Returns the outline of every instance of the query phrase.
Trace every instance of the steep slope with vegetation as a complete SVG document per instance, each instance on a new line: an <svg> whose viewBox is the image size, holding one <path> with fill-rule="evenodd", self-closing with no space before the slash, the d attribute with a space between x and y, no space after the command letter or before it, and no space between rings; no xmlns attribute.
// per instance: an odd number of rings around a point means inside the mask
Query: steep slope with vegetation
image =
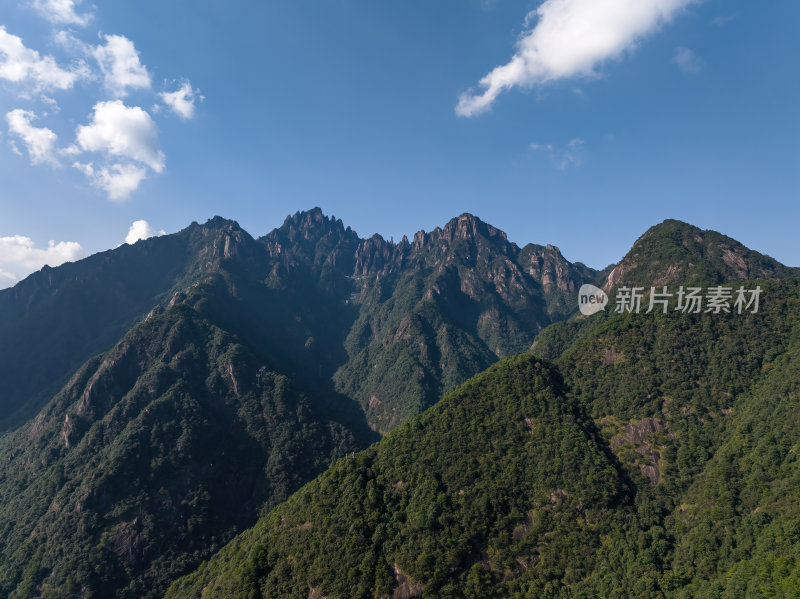
<svg viewBox="0 0 800 599"><path fill-rule="evenodd" d="M640 526L652 533L652 546L658 547L658 567L649 574L654 597L790 597L800 590L797 574L798 553L797 518L793 489L800 472L796 398L800 392L797 358L800 336L800 279L745 281L744 287L762 286L762 302L757 314L632 314L592 317L573 327L576 337L565 351L561 336L545 336L534 351L561 356L556 360L573 394L588 409L637 488L636 501L641 515Z"/></svg>
<svg viewBox="0 0 800 599"><path fill-rule="evenodd" d="M433 404L443 394L505 356L525 351L542 328L567 316L576 305L576 292L582 283L595 280L598 273L580 264L570 264L554 246L529 245L521 249L508 241L503 232L466 213L429 233L420 230L411 241L405 238L397 243L375 236L362 240L340 221L325 217L318 208L288 217L283 226L261 239L276 262L270 276L270 286L284 290L299 289L347 304L340 316L348 332L342 346L346 353L333 376L337 389L360 402L372 427L384 433Z"/></svg>
<svg viewBox="0 0 800 599"><path fill-rule="evenodd" d="M288 217L283 225L256 242L234 222L217 217L202 225L194 224L179 233L141 241L54 268L46 267L0 295L0 430L14 428L35 415L85 360L111 347L156 305L166 305L173 295L210 276L237 274L235 299L240 313L244 309L264 315L282 314L287 335L302 335L302 348L283 353L296 372L325 381L334 380L339 391L359 400L375 430L388 430L434 403L442 394L501 358L527 349L540 329L567 316L575 306L575 291L584 281L593 281L598 273L580 264L569 264L555 247L530 245L521 249L507 240L503 232L466 213L430 233L418 232L412 242L389 243L377 235L365 240L317 208ZM225 309L218 313L247 336L259 319L234 323L238 311ZM268 336L257 330L262 342L276 335L272 327ZM308 368L308 357L313 356L317 371Z"/></svg>
<svg viewBox="0 0 800 599"><path fill-rule="evenodd" d="M600 315L584 320L577 337L566 345L553 368L525 356L497 365L351 462L342 462L272 512L196 572L172 586L169 597L471 597L793 597L800 591L796 484L800 477L798 417L800 326L800 279L746 281L763 289L758 313ZM510 381L526 379L512 364L536 364L553 374L548 383L593 434L608 473L615 472L617 499L603 505L601 521L589 516L575 529L515 502L537 494L523 491L505 476L553 489L549 505L592 491L597 478L582 473L578 478L547 461L568 451L558 438L559 426L547 425L557 451L540 450L543 468L509 466L530 453L512 423L482 430L482 423L505 417L504 407L489 398L508 397L511 404L524 407ZM474 517L475 501L453 501L454 493L485 492L498 502L509 501L523 519L506 522L503 545L463 545L458 539L491 539L492 516ZM534 553L523 555L512 549L531 530L561 546L552 554L536 544ZM484 470L467 438L498 450L495 469ZM421 471L438 483L414 504ZM569 545L580 537L584 553L570 553ZM477 394L477 404L462 398L467 388ZM408 488L412 498L397 502L398 491ZM460 473L456 484L446 484L448 473ZM460 406L471 424L462 427ZM499 392L493 377L506 381Z"/></svg>
<svg viewBox="0 0 800 599"><path fill-rule="evenodd" d="M130 324L152 309L146 321L134 327L111 351L89 360L34 420L0 440L3 466L0 479L2 541L0 545L0 592L16 597L119 596L156 596L164 584L211 553L257 515L318 473L333 457L363 447L375 438L357 404L340 392L359 388L339 373L353 342L353 324L380 301L353 301L355 284L373 296L383 280L376 270L388 268L369 247L383 240L364 240L317 210L292 216L283 227L257 242L233 222L218 218L173 235L121 247L98 257L37 273L1 297L19 317L7 336L13 343L26 324L41 316L64 325L40 334L37 329L19 355L28 361L20 376L50 369L54 377L29 394L23 410L32 409L73 360L116 340ZM484 359L448 370L445 382L440 368L425 389L404 378L394 382L391 390L412 398L392 426L432 404L431 390L452 387L497 359L475 332L474 322L450 323L451 351L458 356L469 341L487 353ZM476 280L468 253L476 245L447 249L447 242L458 246L458 235L447 229L434 257L415 257L403 284L413 286L448 256L448 267ZM487 264L512 247L500 232L469 216L468 223L495 238L497 248L480 254ZM535 282L526 279L526 296L514 301L546 305ZM418 317L418 297L390 318ZM29 352L43 352L41 361L31 365ZM358 269L376 281L355 280ZM69 319L63 311L74 304L79 308ZM47 342L58 348L49 354L40 347ZM540 274L547 278L550 266L538 264ZM437 307L435 318L443 319L446 307ZM77 330L75 343L60 343ZM401 258L398 272L409 268Z"/></svg>
<svg viewBox="0 0 800 599"><path fill-rule="evenodd" d="M86 360L100 352L108 350L158 303L166 303L174 292L190 285L199 278L217 270L220 260L230 256L230 246L225 244L231 234L248 236L234 223L218 217L202 225L194 223L179 233L145 240L94 255L78 262L65 264L57 268L45 267L11 288L0 291L0 430L19 425L36 413Z"/></svg>
<svg viewBox="0 0 800 599"><path fill-rule="evenodd" d="M351 459L344 459L241 536L195 574L174 584L167 597L364 597L452 597L549 596L562 590L583 588L609 560L608 543L630 515L631 494L616 463L582 408L566 396L559 374L550 367L526 355L506 360L466 383L426 413L389 434L381 442Z"/></svg>
<svg viewBox="0 0 800 599"><path fill-rule="evenodd" d="M242 528L252 524L259 511L276 504L338 457L367 443L366 427L356 428L339 417L348 412L336 397L310 397L234 336L212 324L188 303L177 303L163 312L157 309L110 351L87 362L35 420L0 440L0 595L7 597L158 597L168 582L195 565Z"/></svg>
<svg viewBox="0 0 800 599"><path fill-rule="evenodd" d="M672 517L670 527L675 529L676 547L671 565L675 570L681 597L794 597L800 593L800 426L800 330L796 327L788 351L764 363L765 376L748 393L733 403L731 419L718 449L684 497L682 506Z"/></svg>

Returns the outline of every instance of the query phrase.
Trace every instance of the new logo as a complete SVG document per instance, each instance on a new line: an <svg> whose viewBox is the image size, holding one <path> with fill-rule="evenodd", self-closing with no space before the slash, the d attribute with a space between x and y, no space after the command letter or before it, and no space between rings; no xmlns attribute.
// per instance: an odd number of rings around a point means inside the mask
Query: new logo
<svg viewBox="0 0 800 599"><path fill-rule="evenodd" d="M602 289L590 284L583 284L579 291L579 309L582 315L588 316L602 311L606 306L608 302L608 296Z"/></svg>

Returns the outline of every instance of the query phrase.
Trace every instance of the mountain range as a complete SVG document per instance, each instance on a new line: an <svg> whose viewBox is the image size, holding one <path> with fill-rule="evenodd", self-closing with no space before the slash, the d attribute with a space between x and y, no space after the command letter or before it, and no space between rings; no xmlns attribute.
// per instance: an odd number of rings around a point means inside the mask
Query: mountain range
<svg viewBox="0 0 800 599"><path fill-rule="evenodd" d="M798 299L800 273L715 232L668 220L648 230L619 263L601 271L567 261L554 245L515 245L502 232L468 213L397 244L376 235L366 240L317 208L288 217L282 226L257 239L222 217L36 273L0 295L0 595L11 597L161 597L260 597L426 597L763 596L790 596L800 579L800 516L792 509L800 474L797 467ZM755 314L616 314L610 309L586 319L577 315L578 289L587 282L611 292L620 286L740 283L763 288L762 310Z"/></svg>

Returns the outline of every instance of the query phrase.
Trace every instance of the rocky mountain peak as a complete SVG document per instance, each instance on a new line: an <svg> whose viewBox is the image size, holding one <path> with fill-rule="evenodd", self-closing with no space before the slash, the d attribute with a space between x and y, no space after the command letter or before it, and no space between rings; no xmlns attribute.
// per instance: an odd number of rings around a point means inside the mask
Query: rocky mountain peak
<svg viewBox="0 0 800 599"><path fill-rule="evenodd" d="M199 225L196 223L192 223L193 226L196 226L208 231L227 229L236 230L240 229L239 223L234 220L228 219L217 215L206 221L203 225Z"/></svg>
<svg viewBox="0 0 800 599"><path fill-rule="evenodd" d="M368 239L360 241L355 253L354 276L363 276L373 273L385 274L393 270L395 266L399 266L396 259L398 255L402 255L408 248L408 241L405 235L401 244L393 244L385 240L382 236L376 234Z"/></svg>
<svg viewBox="0 0 800 599"><path fill-rule="evenodd" d="M579 263L570 263L561 253L558 247L551 244L543 246L535 244L528 244L520 251L519 258L520 264L527 274L540 282L546 294L559 292L573 295L583 283L593 279L597 272Z"/></svg>
<svg viewBox="0 0 800 599"><path fill-rule="evenodd" d="M482 236L488 238L498 238L507 242L507 237L504 232L484 222L474 215L467 213L463 214L449 221L441 231L443 236L451 241L458 239L463 240L469 240Z"/></svg>
<svg viewBox="0 0 800 599"><path fill-rule="evenodd" d="M326 236L330 235L340 238L347 236L358 237L349 227L345 228L343 222L333 216L327 217L318 206L308 211L299 211L286 218L282 226L276 230L281 232L290 239L296 239L300 238L310 242L315 242Z"/></svg>
<svg viewBox="0 0 800 599"><path fill-rule="evenodd" d="M269 233L260 239L266 246L271 256L289 253L297 255L304 255L307 259L318 260L320 251L328 252L338 245L343 244L354 248L359 241L357 234L349 227L345 227L341 219L337 219L333 216L327 217L318 206L308 211L300 211L286 218L282 226Z"/></svg>

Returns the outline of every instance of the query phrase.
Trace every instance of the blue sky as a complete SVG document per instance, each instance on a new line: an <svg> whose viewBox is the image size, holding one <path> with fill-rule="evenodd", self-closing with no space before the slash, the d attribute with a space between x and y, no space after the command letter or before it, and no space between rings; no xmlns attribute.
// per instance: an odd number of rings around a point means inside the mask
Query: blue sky
<svg viewBox="0 0 800 599"><path fill-rule="evenodd" d="M42 266L112 248L128 239L177 230L217 214L234 219L255 236L279 226L287 214L318 205L367 237L376 232L387 238L431 229L466 210L505 230L513 241L557 244L568 259L599 268L618 260L647 227L671 217L725 233L786 263L800 266L797 230L800 219L800 45L796 33L800 4L787 0L758 3L733 0L548 0L544 3L503 0L409 0L391 3L360 0L191 2L154 0L106 3L70 0L2 0L0 39L0 288Z"/></svg>

